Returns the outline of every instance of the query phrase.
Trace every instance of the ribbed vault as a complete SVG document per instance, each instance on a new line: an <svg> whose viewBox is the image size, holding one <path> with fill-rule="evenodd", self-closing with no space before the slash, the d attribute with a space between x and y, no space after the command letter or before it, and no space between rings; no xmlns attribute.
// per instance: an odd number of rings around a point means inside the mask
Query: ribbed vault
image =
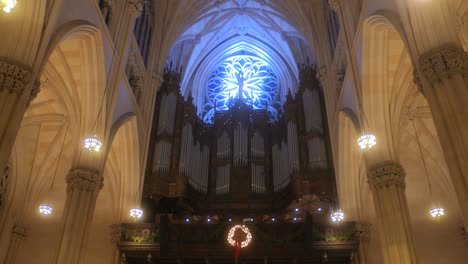
<svg viewBox="0 0 468 264"><path fill-rule="evenodd" d="M215 1L198 10L191 18L193 19L178 37L173 46L167 60L167 67L177 70L182 70L181 92L186 98L191 94L199 115L202 116L204 106L207 102L207 94L208 80L213 71L225 60L234 56L251 56L256 57L268 63L272 70L278 78L277 91L278 101L283 102L289 92L295 94L298 84L298 64L307 63L308 60L313 61L311 50L304 37L287 16L283 14L285 9L280 7L281 3L258 0L232 0L228 1Z"/></svg>

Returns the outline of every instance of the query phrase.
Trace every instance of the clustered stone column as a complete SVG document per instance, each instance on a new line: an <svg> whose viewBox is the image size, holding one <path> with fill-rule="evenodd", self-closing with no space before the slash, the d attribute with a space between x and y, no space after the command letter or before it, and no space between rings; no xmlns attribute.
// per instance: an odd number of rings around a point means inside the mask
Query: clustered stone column
<svg viewBox="0 0 468 264"><path fill-rule="evenodd" d="M63 217L63 229L56 263L61 264L71 264L80 263L81 253L87 242L87 237L89 229L93 216L98 194L103 186L103 179L101 174L96 171L88 169L73 169L68 174L66 178L67 186L67 198L65 206L65 211Z"/></svg>
<svg viewBox="0 0 468 264"><path fill-rule="evenodd" d="M6 264L15 263L16 256L18 252L23 240L26 238L27 234L27 229L25 226L16 224L13 228L11 236L10 243L5 261L4 263Z"/></svg>
<svg viewBox="0 0 468 264"><path fill-rule="evenodd" d="M30 83L31 71L25 67L0 58L0 142L0 169L3 169L7 162L15 140L16 134L19 128L26 107L32 99L28 93L31 89L27 89L27 85Z"/></svg>
<svg viewBox="0 0 468 264"><path fill-rule="evenodd" d="M368 182L372 191L376 212L379 231L381 236L384 260L383 263L394 264L406 264L417 263L410 221L409 211L405 194L405 172L403 168L399 163L392 161L386 161L371 168L368 174Z"/></svg>
<svg viewBox="0 0 468 264"><path fill-rule="evenodd" d="M468 126L468 53L461 48L453 45L448 45L443 47L433 50L421 56L419 62L419 75L416 73L416 80L427 100L432 113L434 121L449 170L452 181L463 215L465 228L468 228Z"/></svg>

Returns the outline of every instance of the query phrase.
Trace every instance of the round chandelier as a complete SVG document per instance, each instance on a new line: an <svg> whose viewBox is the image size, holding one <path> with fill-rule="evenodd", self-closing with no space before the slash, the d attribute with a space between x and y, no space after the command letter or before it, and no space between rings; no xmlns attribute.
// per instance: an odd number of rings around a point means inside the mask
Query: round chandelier
<svg viewBox="0 0 468 264"><path fill-rule="evenodd" d="M102 147L102 142L96 137L98 136L89 136L91 137L87 137L84 141L84 148L92 152L98 152L100 151Z"/></svg>
<svg viewBox="0 0 468 264"><path fill-rule="evenodd" d="M17 2L16 0L0 0L0 6L5 13L10 13L12 8L13 9L16 6Z"/></svg>
<svg viewBox="0 0 468 264"><path fill-rule="evenodd" d="M240 243L240 248L243 248L248 246L252 240L252 235L247 227L243 225L234 225L230 230L228 234L227 239L228 243L237 248ZM245 240L239 241L241 236L245 236Z"/></svg>
<svg viewBox="0 0 468 264"><path fill-rule="evenodd" d="M332 212L330 216L332 221L333 222L337 223L342 221L343 219L344 221L344 214L340 208L338 211Z"/></svg>
<svg viewBox="0 0 468 264"><path fill-rule="evenodd" d="M357 140L358 144L361 150L363 150L370 149L376 145L376 138L373 134L367 133L363 133Z"/></svg>
<svg viewBox="0 0 468 264"><path fill-rule="evenodd" d="M441 217L445 215L445 212L443 208L439 207L435 207L430 210L430 214L432 218L436 219L440 219Z"/></svg>
<svg viewBox="0 0 468 264"><path fill-rule="evenodd" d="M130 210L130 217L135 218L133 219L138 219L142 217L143 213L143 211L142 210L137 208L134 208Z"/></svg>
<svg viewBox="0 0 468 264"><path fill-rule="evenodd" d="M53 213L53 209L50 205L46 204L41 204L39 207L39 213L45 216L48 216L52 214Z"/></svg>

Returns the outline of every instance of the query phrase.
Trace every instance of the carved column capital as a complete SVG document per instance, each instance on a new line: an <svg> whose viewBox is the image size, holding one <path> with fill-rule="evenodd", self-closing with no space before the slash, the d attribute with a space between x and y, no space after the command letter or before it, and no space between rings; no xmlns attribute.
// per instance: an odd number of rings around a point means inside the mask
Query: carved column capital
<svg viewBox="0 0 468 264"><path fill-rule="evenodd" d="M340 0L328 0L328 3L332 10L334 10L335 12L339 12L338 11L340 7Z"/></svg>
<svg viewBox="0 0 468 264"><path fill-rule="evenodd" d="M137 18L140 15L143 10L143 4L144 6L143 0L128 0L129 6L134 12L135 10L137 14Z"/></svg>
<svg viewBox="0 0 468 264"><path fill-rule="evenodd" d="M320 82L323 86L323 84L326 79L328 72L327 68L325 67L327 66L323 66L319 68L317 72L316 77Z"/></svg>
<svg viewBox="0 0 468 264"><path fill-rule="evenodd" d="M116 244L121 241L122 234L120 226L120 224L113 224L109 226L110 230L110 234L111 240L112 243Z"/></svg>
<svg viewBox="0 0 468 264"><path fill-rule="evenodd" d="M19 240L24 240L27 236L27 228L24 226L19 224L15 224L12 230L12 239Z"/></svg>
<svg viewBox="0 0 468 264"><path fill-rule="evenodd" d="M103 185L103 178L99 172L91 170L85 169L74 169L69 172L66 177L67 187L67 191L72 191L77 190L82 191L93 192L102 189Z"/></svg>
<svg viewBox="0 0 468 264"><path fill-rule="evenodd" d="M26 104L30 105L31 102L36 98L39 93L41 89L42 83L40 81L36 81L33 86L29 97L28 99L28 103Z"/></svg>
<svg viewBox="0 0 468 264"><path fill-rule="evenodd" d="M153 79L155 80L157 88L159 88L159 87L164 81L163 75L159 73L153 73L152 76Z"/></svg>
<svg viewBox="0 0 468 264"><path fill-rule="evenodd" d="M394 161L386 161L373 166L370 170L368 174L368 182L372 190L373 189L378 189L383 188L387 186L398 186L405 187L405 178L406 174L403 167L398 163Z"/></svg>
<svg viewBox="0 0 468 264"><path fill-rule="evenodd" d="M370 223L362 222L357 222L356 225L355 229L355 234L356 238L360 241L369 241L370 235L371 224Z"/></svg>
<svg viewBox="0 0 468 264"><path fill-rule="evenodd" d="M31 71L23 67L6 61L0 58L0 91L5 90L9 91L9 92L13 93L13 92L18 94L22 92L31 75Z"/></svg>
<svg viewBox="0 0 468 264"><path fill-rule="evenodd" d="M430 51L420 57L419 62L421 72L426 79L432 82L434 81L438 81L451 75L457 73L464 74L468 74L468 53L461 48L453 45L449 45Z"/></svg>

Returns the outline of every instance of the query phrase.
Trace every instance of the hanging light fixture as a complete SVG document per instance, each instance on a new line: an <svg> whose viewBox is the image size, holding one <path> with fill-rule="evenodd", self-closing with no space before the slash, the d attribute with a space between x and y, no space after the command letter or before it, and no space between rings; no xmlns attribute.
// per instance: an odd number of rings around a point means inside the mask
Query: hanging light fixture
<svg viewBox="0 0 468 264"><path fill-rule="evenodd" d="M50 186L49 193L52 193L53 189L53 187L57 172L59 166L63 151L64 145L68 132L69 124L65 124L67 125L65 133L63 139L61 147L57 161L55 170L53 178ZM39 213L42 215L47 216L51 215L53 212L53 208L49 202L45 202L45 203L40 204L38 210L39 208Z"/></svg>
<svg viewBox="0 0 468 264"><path fill-rule="evenodd" d="M360 135L357 140L359 146L361 150L365 150L370 149L376 145L376 138L373 134L369 133L365 133L361 135Z"/></svg>
<svg viewBox="0 0 468 264"><path fill-rule="evenodd" d="M45 216L48 216L52 214L53 212L53 208L48 204L41 204L39 207L39 213Z"/></svg>
<svg viewBox="0 0 468 264"><path fill-rule="evenodd" d="M137 208L134 208L130 209L130 217L134 218L136 220L142 217L143 215L143 211L141 209Z"/></svg>
<svg viewBox="0 0 468 264"><path fill-rule="evenodd" d="M16 6L17 2L16 0L0 0L0 5L2 9L5 13L10 13L12 9Z"/></svg>
<svg viewBox="0 0 468 264"><path fill-rule="evenodd" d="M417 138L418 147L423 164L428 184L429 191L430 195L430 199L433 200L432 188L429 177L425 160L423 154L420 142L414 121L414 119L412 115L410 118L415 132L416 140ZM439 206L435 206L433 205L429 211L430 216L435 219L437 219L437 220L441 218L445 215L445 211L443 207Z"/></svg>
<svg viewBox="0 0 468 264"><path fill-rule="evenodd" d="M341 209L338 210L331 213L330 217L332 221L332 222L337 223L338 223L344 220L344 214Z"/></svg>
<svg viewBox="0 0 468 264"><path fill-rule="evenodd" d="M91 137L87 137L84 141L84 148L92 152L98 152L100 151L102 147L102 143L97 136L89 136Z"/></svg>

